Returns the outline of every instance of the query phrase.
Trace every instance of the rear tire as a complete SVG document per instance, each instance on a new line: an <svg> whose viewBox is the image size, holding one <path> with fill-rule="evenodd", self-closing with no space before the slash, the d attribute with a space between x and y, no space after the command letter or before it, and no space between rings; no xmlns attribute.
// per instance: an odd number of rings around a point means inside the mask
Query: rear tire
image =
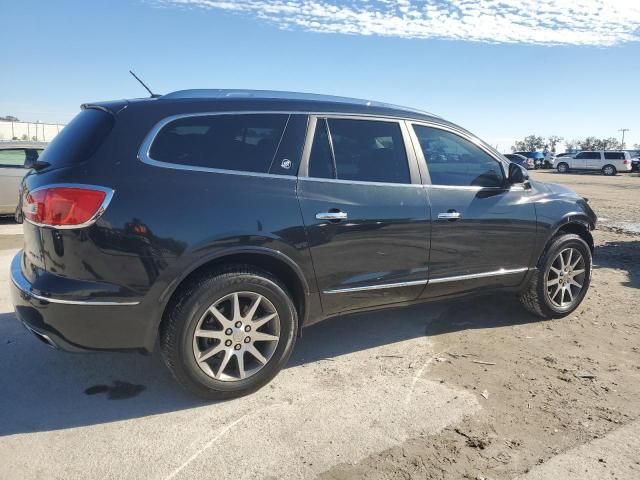
<svg viewBox="0 0 640 480"><path fill-rule="evenodd" d="M608 176L615 176L617 172L615 166L608 164L603 167L602 170L603 175Z"/></svg>
<svg viewBox="0 0 640 480"><path fill-rule="evenodd" d="M286 364L294 346L298 328L297 313L290 295L285 287L274 277L268 273L248 266L237 266L196 279L183 288L166 313L160 328L160 343L163 359L174 377L182 386L196 395L209 400L228 399L250 394L268 383Z"/></svg>
<svg viewBox="0 0 640 480"><path fill-rule="evenodd" d="M569 167L567 163L563 162L560 162L557 167L557 171L560 173L566 173L569 171Z"/></svg>
<svg viewBox="0 0 640 480"><path fill-rule="evenodd" d="M537 267L520 295L521 302L528 311L542 318L561 318L567 316L577 308L585 297L589 287L592 273L592 257L590 248L580 236L573 234L563 234L552 239L548 247L539 260ZM560 267L566 265L566 269Z"/></svg>

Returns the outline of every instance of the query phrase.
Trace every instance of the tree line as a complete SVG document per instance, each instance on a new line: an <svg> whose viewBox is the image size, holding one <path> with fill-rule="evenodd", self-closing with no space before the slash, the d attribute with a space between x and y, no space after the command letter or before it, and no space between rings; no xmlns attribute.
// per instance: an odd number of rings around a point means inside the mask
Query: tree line
<svg viewBox="0 0 640 480"><path fill-rule="evenodd" d="M566 140L562 137L554 135L545 138L545 137L534 135L529 135L522 140L518 141L511 147L512 151L549 151L555 154L558 145L565 140L566 151L588 150L620 150L625 148L620 141L614 137L602 138L591 136L581 140L579 139ZM640 150L640 144L635 144L634 148Z"/></svg>

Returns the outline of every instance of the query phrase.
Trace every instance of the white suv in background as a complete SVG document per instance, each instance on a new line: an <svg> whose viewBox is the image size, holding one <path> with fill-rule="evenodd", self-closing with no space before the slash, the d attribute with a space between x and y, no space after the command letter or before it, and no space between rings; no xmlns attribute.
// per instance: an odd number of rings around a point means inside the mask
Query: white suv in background
<svg viewBox="0 0 640 480"><path fill-rule="evenodd" d="M609 176L614 175L618 172L630 172L632 168L631 156L629 152L621 151L583 151L572 157L562 157L557 159L557 169L559 173L566 173L570 170L599 170L605 175Z"/></svg>

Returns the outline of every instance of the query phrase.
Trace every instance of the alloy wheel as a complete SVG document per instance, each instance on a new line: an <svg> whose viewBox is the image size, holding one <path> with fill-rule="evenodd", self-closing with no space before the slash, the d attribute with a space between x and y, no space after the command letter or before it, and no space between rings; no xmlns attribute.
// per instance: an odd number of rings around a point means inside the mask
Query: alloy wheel
<svg viewBox="0 0 640 480"><path fill-rule="evenodd" d="M234 381L243 380L255 374L263 368L274 354L280 338L280 320L276 309L267 298L257 293L244 291L231 293L214 302L201 317L196 327L193 337L193 351L196 362L205 374L217 380L226 381Z"/></svg>
<svg viewBox="0 0 640 480"><path fill-rule="evenodd" d="M575 303L583 289L586 277L586 265L585 260L580 251L574 248L567 248L560 251L551 264L547 273L545 285L548 298L555 307L563 309L570 309Z"/></svg>

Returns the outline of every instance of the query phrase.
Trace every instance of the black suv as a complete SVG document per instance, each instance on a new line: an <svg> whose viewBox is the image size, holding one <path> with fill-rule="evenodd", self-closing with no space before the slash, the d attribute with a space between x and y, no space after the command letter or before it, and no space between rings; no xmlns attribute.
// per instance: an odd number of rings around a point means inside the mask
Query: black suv
<svg viewBox="0 0 640 480"><path fill-rule="evenodd" d="M267 383L285 365L301 328L337 314L403 305L498 289L519 294L525 307L543 317L563 317L575 309L584 297L590 284L595 216L584 199L562 186L529 181L527 172L463 129L434 115L390 105L328 96L258 91L193 90L171 93L158 98L86 104L74 120L50 144L22 185L21 208L24 218L24 249L12 262L13 299L18 318L42 341L65 350L153 350L157 340L166 363L178 381L192 391L207 398L226 398L251 392Z"/></svg>

